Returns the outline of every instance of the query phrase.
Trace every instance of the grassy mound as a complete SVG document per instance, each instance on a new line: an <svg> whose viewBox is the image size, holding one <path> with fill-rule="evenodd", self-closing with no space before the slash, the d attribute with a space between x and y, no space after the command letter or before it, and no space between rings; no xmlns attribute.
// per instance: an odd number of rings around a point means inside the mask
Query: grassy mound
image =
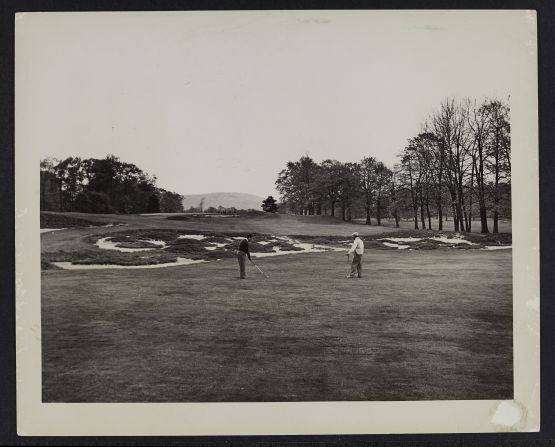
<svg viewBox="0 0 555 447"><path fill-rule="evenodd" d="M280 251L303 251L303 249L298 247L296 247L290 243L283 241L279 242L266 245L266 247L271 247L275 246L278 247Z"/></svg>
<svg viewBox="0 0 555 447"><path fill-rule="evenodd" d="M464 235L466 239L472 242L487 245L512 245L512 234L510 233L484 234L486 235L470 233Z"/></svg>
<svg viewBox="0 0 555 447"><path fill-rule="evenodd" d="M60 251L43 254L41 268L45 270L56 268L51 262L65 261L80 264L144 265L175 262L178 257L206 261L235 257L240 241L230 239L245 234L234 232L208 232L196 230L162 229L129 229L121 231L108 231L93 235L86 236L82 239L90 244L90 248L73 251ZM404 231L362 236L366 250L398 250L401 244L410 250L425 250L446 249L469 250L482 249L489 245L510 245L512 235L507 233L485 235L448 232L408 230ZM295 246L294 241L321 246L347 249L351 242L348 236L293 235L290 240L269 235L254 233L254 239L248 244L252 253L273 253L277 247L281 252L302 252L303 249ZM107 238L119 248L152 249L147 251L127 252L101 249L94 244L101 238ZM188 239L179 236L203 234L204 239ZM396 238L416 238L420 240L397 243ZM164 241L167 246L161 247L148 240ZM463 239L472 243L449 243L449 238L456 242ZM440 237L445 240L434 240L433 237ZM214 244L225 244L220 247ZM65 216L53 215L57 218Z"/></svg>
<svg viewBox="0 0 555 447"><path fill-rule="evenodd" d="M205 247L206 245L204 241L202 241L191 239L176 239L170 243L164 250L165 251L173 253L177 253L181 256L190 255L195 255L202 254L208 251Z"/></svg>
<svg viewBox="0 0 555 447"><path fill-rule="evenodd" d="M177 261L177 257L175 254L156 251L138 254L134 253L127 253L110 250L103 250L96 248L89 248L91 249L79 250L70 252L62 251L47 253L43 253L42 261L49 263L56 262L71 262L74 264L88 265L93 264L110 264L127 266L136 265L150 265L173 262Z"/></svg>
<svg viewBox="0 0 555 447"><path fill-rule="evenodd" d="M251 241L250 243L249 241L249 249L251 252L262 253L269 253L274 252L273 247L274 243L266 244L259 244L261 243ZM237 246L238 248L238 243Z"/></svg>
<svg viewBox="0 0 555 447"><path fill-rule="evenodd" d="M40 212L40 228L50 228L54 229L59 228L85 227L90 226L103 226L107 224L106 222L98 222L85 219L81 218L71 217L58 213Z"/></svg>
<svg viewBox="0 0 555 447"><path fill-rule="evenodd" d="M382 250L396 250L399 248L395 247L391 247L386 245L379 241L369 240L363 240L365 248L365 250L375 250L373 249Z"/></svg>
<svg viewBox="0 0 555 447"><path fill-rule="evenodd" d="M160 248L160 246L156 244L146 241L123 241L125 242L120 242L116 243L116 247L120 248L139 249L153 248L152 249Z"/></svg>
<svg viewBox="0 0 555 447"><path fill-rule="evenodd" d="M61 268L43 259L41 259L41 270L61 270Z"/></svg>

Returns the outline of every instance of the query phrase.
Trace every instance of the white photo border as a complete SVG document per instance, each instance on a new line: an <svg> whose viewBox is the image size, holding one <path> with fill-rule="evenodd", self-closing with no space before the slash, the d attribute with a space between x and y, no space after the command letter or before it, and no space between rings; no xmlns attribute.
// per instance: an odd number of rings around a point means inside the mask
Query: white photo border
<svg viewBox="0 0 555 447"><path fill-rule="evenodd" d="M505 401L484 400L474 401L334 402L224 403L41 403L41 287L39 212L40 195L38 170L40 157L30 140L32 130L25 127L25 114L33 100L26 90L25 67L32 56L32 37L44 20L71 20L73 14L144 14L145 18L162 12L54 13L20 13L15 16L15 111L16 275L17 431L20 436L92 436L299 435L422 433L476 433L518 431L523 432L539 431L540 414L539 221L537 40L536 12L532 11L387 11L402 20L410 14L428 14L430 22L441 21L442 14L453 14L462 20L472 20L473 14L491 14L492 26L511 27L521 45L515 47L513 55L518 61L519 72L510 99L511 113L512 169L514 399ZM349 14L376 14L385 12L373 11L318 11L318 15ZM271 11L227 11L220 14L273 14ZM286 14L302 14L304 11L279 11Z"/></svg>

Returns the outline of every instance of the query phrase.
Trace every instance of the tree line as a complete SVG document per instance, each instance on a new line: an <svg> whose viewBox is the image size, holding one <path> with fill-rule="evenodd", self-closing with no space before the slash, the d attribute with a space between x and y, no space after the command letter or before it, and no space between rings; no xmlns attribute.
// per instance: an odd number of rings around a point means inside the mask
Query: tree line
<svg viewBox="0 0 555 447"><path fill-rule="evenodd" d="M489 233L488 218L493 220L493 233L499 232L499 218L511 216L511 203L510 112L508 104L498 99L489 99L481 101L446 99L423 123L419 134L410 139L398 155L398 162L391 168L370 155L360 161L345 163L330 159L317 163L308 154L288 164L278 175L276 187L281 196L281 200L289 212L309 215L320 214L339 215L345 222L363 216L367 225L372 225L372 219L380 226L384 217L394 219L398 228L400 220L410 218L414 223L414 228L432 229L432 219L437 222L437 229L442 231L444 220L452 218L455 231L471 232L474 219L479 218L481 233Z"/></svg>
<svg viewBox="0 0 555 447"><path fill-rule="evenodd" d="M103 159L69 157L63 160L48 158L41 160L41 211L71 211L91 213L123 213L127 214L138 213L174 212L183 212L182 198L180 194L163 189L156 186L156 177L144 172L134 164L124 162L111 154Z"/></svg>

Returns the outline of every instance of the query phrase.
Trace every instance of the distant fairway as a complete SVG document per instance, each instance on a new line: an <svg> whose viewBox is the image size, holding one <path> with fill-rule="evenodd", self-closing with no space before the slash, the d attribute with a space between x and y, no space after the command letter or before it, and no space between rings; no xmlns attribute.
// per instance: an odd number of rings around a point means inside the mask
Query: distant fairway
<svg viewBox="0 0 555 447"><path fill-rule="evenodd" d="M256 260L270 276L267 281L250 264L247 281L239 281L235 258L194 265L136 270L45 270L42 274L42 325L43 401L48 402L200 402L489 399L511 399L513 395L512 338L512 299L511 250L462 250L442 248L430 250L368 250L364 258L363 279L346 279L346 258L343 252L300 253ZM124 221L128 228L173 228L202 230L255 231L280 234L301 234L348 235L355 227L371 234L393 229L338 223L334 220L292 216L171 221L162 216L86 216L103 222ZM83 249L90 234L120 231L122 227L82 227L47 233L41 237L43 251Z"/></svg>

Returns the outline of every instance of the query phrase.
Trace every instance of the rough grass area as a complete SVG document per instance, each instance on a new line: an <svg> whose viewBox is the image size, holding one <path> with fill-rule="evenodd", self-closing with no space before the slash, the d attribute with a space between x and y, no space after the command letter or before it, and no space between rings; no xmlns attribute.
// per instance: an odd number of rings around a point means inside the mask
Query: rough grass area
<svg viewBox="0 0 555 447"><path fill-rule="evenodd" d="M57 266L53 264L47 260L43 258L42 260L41 258L41 270L60 270L60 267Z"/></svg>
<svg viewBox="0 0 555 447"><path fill-rule="evenodd" d="M44 271L42 275L42 396L44 402L204 402L390 400L513 399L511 251L443 250L371 250L364 256L363 279L345 279L346 266L344 253L329 252L267 258L257 261L270 277L266 280L249 264L246 281L237 280L237 262L232 259L188 266L141 270Z"/></svg>
<svg viewBox="0 0 555 447"><path fill-rule="evenodd" d="M159 245L146 241L125 241L121 242L117 242L116 247L121 248L126 248L139 249L150 248L154 249L159 248Z"/></svg>
<svg viewBox="0 0 555 447"><path fill-rule="evenodd" d="M279 242L266 245L266 247L276 247L281 251L303 251L303 249L299 247L297 247L290 243L285 241L279 241Z"/></svg>
<svg viewBox="0 0 555 447"><path fill-rule="evenodd" d="M177 260L178 255L169 252L153 251L146 251L138 253L129 253L112 250L102 250L93 246L93 247L81 250L49 252L42 254L42 261L50 264L53 262L71 262L75 264L87 265L96 264L133 265L151 265L178 261Z"/></svg>
<svg viewBox="0 0 555 447"><path fill-rule="evenodd" d="M418 238L423 240L402 242L401 245L408 245L410 249L415 250L421 249L426 250L430 249L447 248L463 249L463 250L484 248L485 246L508 245L512 243L512 233L487 234L485 235L470 233L457 233L445 231L440 232L431 230L403 230L394 232L385 232L380 234L366 235L361 235L366 249L391 250L396 250L397 248L384 245L383 242L387 242L390 237L392 241L398 238ZM348 246L351 242L351 238L343 236L325 236L293 235L292 238L303 242L321 245L340 246ZM476 245L464 244L452 244L428 238L441 237L449 239L456 240L460 238L471 242Z"/></svg>
<svg viewBox="0 0 555 447"><path fill-rule="evenodd" d="M243 233L150 228L118 230L110 228L80 238L82 242L75 249L48 250L43 248L43 262L41 266L44 270L52 268L51 262L67 261L77 264L145 265L175 262L177 257L209 261L234 257L240 241L233 238ZM482 235L460 234L445 232L423 231L409 231L396 232L362 236L366 251L379 250L398 250L394 238L419 238L420 240L401 242L402 245L411 250L429 250L442 249L473 250L483 248L487 245L505 245L511 243L511 234ZM335 248L341 247L347 249L352 241L344 236L324 236L294 235L289 239L274 235L254 233L254 238L249 244L251 253L271 253L277 250L284 252L300 252L304 249L295 245L297 242ZM100 238L107 238L119 248L151 250L131 253L124 253L113 250L101 249L95 245ZM472 244L461 243L455 244L432 239L434 237L441 237L457 241L461 238L472 242ZM203 236L201 240L179 237L185 235ZM164 247L148 241L162 241L167 245Z"/></svg>
<svg viewBox="0 0 555 447"><path fill-rule="evenodd" d="M103 226L107 224L106 222L89 220L84 218L74 217L61 213L40 212L40 228L50 228L54 229L61 228L83 227L94 226ZM108 223L114 224L119 222L113 221Z"/></svg>

